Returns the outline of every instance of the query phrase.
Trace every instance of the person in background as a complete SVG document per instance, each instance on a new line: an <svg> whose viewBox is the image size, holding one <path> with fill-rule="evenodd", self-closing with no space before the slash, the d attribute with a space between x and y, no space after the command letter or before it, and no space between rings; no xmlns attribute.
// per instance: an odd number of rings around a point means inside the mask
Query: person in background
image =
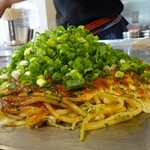
<svg viewBox="0 0 150 150"><path fill-rule="evenodd" d="M62 25L66 28L70 25L78 26L80 25L84 25L86 29L90 30L89 31L95 35L98 35L100 39L122 39L123 37L122 33L127 31L127 27L128 23L122 15L121 17L121 12L123 11L124 7L121 1L122 0L53 0L56 11L56 24L58 25Z"/></svg>
<svg viewBox="0 0 150 150"><path fill-rule="evenodd" d="M0 18L4 12L6 8L10 8L13 3L17 3L18 2L25 1L23 0L0 0Z"/></svg>

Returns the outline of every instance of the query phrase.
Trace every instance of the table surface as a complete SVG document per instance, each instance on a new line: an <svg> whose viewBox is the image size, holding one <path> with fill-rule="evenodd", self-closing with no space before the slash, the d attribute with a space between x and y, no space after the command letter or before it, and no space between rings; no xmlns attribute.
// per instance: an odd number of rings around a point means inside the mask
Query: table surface
<svg viewBox="0 0 150 150"><path fill-rule="evenodd" d="M124 123L98 130L93 131L86 133L86 138L84 142L79 141L79 130L71 131L61 129L53 127L41 127L37 129L26 129L11 127L0 127L0 149L5 150L21 150L19 149L28 150L84 150L150 150L150 114L141 113L141 114L137 116L131 120ZM129 47L124 46L120 47L114 44L114 47L119 48L124 51L130 55L143 59L150 63L150 50L133 50ZM6 55L7 56L0 56L0 67L7 66L10 60L10 56Z"/></svg>
<svg viewBox="0 0 150 150"><path fill-rule="evenodd" d="M142 113L141 114L137 116L131 120L117 125L93 131L86 133L86 137L84 142L79 141L79 130L71 131L61 129L54 127L43 127L36 129L26 129L10 127L6 127L0 128L0 149L9 150L21 150L19 149L28 150L150 150L150 114L146 114Z"/></svg>

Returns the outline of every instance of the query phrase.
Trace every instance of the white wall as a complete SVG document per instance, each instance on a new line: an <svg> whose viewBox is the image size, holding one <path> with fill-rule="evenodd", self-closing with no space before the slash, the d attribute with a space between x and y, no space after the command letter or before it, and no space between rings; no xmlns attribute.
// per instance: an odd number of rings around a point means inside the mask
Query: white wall
<svg viewBox="0 0 150 150"><path fill-rule="evenodd" d="M125 18L127 19L130 24L129 23L129 28L135 28L139 27L142 28L150 28L150 0L122 0L122 1L124 4L124 9L123 13L122 13ZM137 19L138 21L139 22L135 22L132 20Z"/></svg>
<svg viewBox="0 0 150 150"><path fill-rule="evenodd" d="M47 15L48 27L49 29L54 28L56 27L55 16L56 16L56 12L54 7L53 0L46 0L46 7L47 13L46 11Z"/></svg>
<svg viewBox="0 0 150 150"><path fill-rule="evenodd" d="M41 26L37 29L36 30L40 32L44 32L45 29L50 29L55 28L56 24L55 23L55 12L56 14L55 9L53 4L53 0L37 0L33 1L36 3L38 9L38 13L40 25Z"/></svg>

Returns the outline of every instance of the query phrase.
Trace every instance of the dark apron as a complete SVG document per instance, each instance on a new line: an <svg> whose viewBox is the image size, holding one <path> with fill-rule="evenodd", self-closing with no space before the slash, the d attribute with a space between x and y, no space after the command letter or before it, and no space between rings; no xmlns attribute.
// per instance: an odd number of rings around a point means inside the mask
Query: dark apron
<svg viewBox="0 0 150 150"><path fill-rule="evenodd" d="M85 28L89 30L89 31L95 35L99 36L99 39L121 39L123 38L123 34L122 33L127 31L127 27L128 23L120 14L119 16L111 18L101 18L90 23L85 25Z"/></svg>

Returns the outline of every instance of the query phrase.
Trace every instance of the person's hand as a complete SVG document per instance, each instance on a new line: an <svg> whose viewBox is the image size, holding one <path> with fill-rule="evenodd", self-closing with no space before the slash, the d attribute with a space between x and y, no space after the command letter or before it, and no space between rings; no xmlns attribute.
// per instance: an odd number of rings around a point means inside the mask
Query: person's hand
<svg viewBox="0 0 150 150"><path fill-rule="evenodd" d="M9 0L0 0L0 16L4 13L5 9L11 6L9 2Z"/></svg>
<svg viewBox="0 0 150 150"><path fill-rule="evenodd" d="M25 0L0 0L0 17L1 17L5 10L7 8L12 7L10 6L14 3L20 2Z"/></svg>

